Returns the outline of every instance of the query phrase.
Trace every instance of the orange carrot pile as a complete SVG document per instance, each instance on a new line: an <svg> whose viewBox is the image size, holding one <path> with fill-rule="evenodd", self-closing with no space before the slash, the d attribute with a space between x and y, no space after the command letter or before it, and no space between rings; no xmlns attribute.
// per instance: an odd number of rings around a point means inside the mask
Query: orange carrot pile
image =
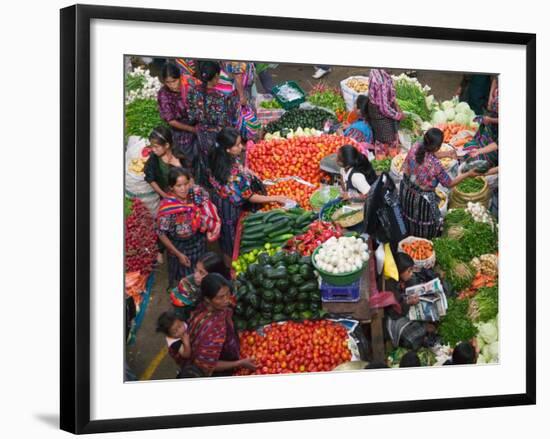
<svg viewBox="0 0 550 439"><path fill-rule="evenodd" d="M402 246L404 251L415 260L423 260L427 259L431 257L433 253L433 248L431 243L421 240L417 240L410 243L404 244Z"/></svg>
<svg viewBox="0 0 550 439"><path fill-rule="evenodd" d="M461 292L458 296L459 299L463 299L470 298L476 295L478 290L485 287L491 287L495 286L496 282L496 278L493 276L485 275L480 272L477 272L469 288Z"/></svg>
<svg viewBox="0 0 550 439"><path fill-rule="evenodd" d="M451 142L451 145L456 148L461 148L467 143L471 141L473 137L472 135L467 135L469 136L464 136L459 139L458 139L453 142Z"/></svg>
<svg viewBox="0 0 550 439"><path fill-rule="evenodd" d="M471 129L468 126L455 123L448 123L442 126L441 126L444 136L444 143L449 143L453 137L459 133L459 132Z"/></svg>

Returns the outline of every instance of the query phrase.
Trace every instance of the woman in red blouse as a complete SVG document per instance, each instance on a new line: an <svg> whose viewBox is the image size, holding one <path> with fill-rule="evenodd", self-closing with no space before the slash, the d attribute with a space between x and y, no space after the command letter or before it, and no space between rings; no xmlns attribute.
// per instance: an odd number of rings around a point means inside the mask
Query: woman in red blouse
<svg viewBox="0 0 550 439"><path fill-rule="evenodd" d="M474 170L458 175L455 179L451 179L439 159L446 156L455 157L454 151L447 153L439 152L443 139L443 132L437 128L427 130L422 140L414 145L408 153L402 168L403 174L400 190L400 197L401 205L410 235L430 239L438 235L442 222L439 206L440 199L434 191L439 184L448 188L454 187L466 178L480 175Z"/></svg>

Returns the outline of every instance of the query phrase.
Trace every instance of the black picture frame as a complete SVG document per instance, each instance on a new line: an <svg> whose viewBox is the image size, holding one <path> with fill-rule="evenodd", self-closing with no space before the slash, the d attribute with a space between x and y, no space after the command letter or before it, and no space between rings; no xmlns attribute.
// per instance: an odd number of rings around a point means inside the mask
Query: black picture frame
<svg viewBox="0 0 550 439"><path fill-rule="evenodd" d="M60 428L75 434L279 421L462 409L535 404L536 398L536 209L536 34L456 29L259 16L133 8L76 5L60 10L61 87L61 213L61 381ZM152 417L124 419L90 420L90 224L90 22L94 19L117 20L285 30L378 36L509 44L526 46L526 143L527 147L526 240L526 292L526 393L506 395L311 407Z"/></svg>

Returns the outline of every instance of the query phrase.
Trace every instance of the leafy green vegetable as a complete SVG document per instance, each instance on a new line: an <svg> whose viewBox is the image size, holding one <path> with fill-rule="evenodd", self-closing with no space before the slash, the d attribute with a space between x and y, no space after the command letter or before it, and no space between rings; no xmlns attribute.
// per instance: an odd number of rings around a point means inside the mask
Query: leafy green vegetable
<svg viewBox="0 0 550 439"><path fill-rule="evenodd" d="M405 80L399 80L395 82L396 96L396 100L402 111L407 111L418 115L423 121L430 121L430 112L426 103L426 98L424 92L417 86Z"/></svg>
<svg viewBox="0 0 550 439"><path fill-rule="evenodd" d="M422 347L418 349L417 354L419 358L421 366L431 366L436 363L437 360L435 354L429 349L425 347Z"/></svg>
<svg viewBox="0 0 550 439"><path fill-rule="evenodd" d="M313 193L310 198L310 203L312 207L316 209L320 209L326 203L335 199L339 196L340 192L338 188L333 186L329 186L328 189L324 188L318 190Z"/></svg>
<svg viewBox="0 0 550 439"><path fill-rule="evenodd" d="M387 362L390 367L398 367L399 363L400 363L401 359L408 351L406 348L400 347L398 347L390 351L388 355Z"/></svg>
<svg viewBox="0 0 550 439"><path fill-rule="evenodd" d="M389 172L390 170L392 158L386 158L386 159L378 160L373 160L371 163L375 171L380 172Z"/></svg>
<svg viewBox="0 0 550 439"><path fill-rule="evenodd" d="M312 104L321 107L327 108L335 112L340 111L345 111L346 107L345 102L342 96L331 91L325 91L323 92L319 92L313 93L308 97L308 101Z"/></svg>
<svg viewBox="0 0 550 439"><path fill-rule="evenodd" d="M415 131L419 129L419 125L415 122L414 118L408 115L407 115L404 119L400 121L399 125L401 129L406 129L414 132Z"/></svg>
<svg viewBox="0 0 550 439"><path fill-rule="evenodd" d="M495 253L498 248L498 237L497 232L490 224L478 222L474 222L465 228L464 234L460 240L461 254L464 254L467 259L462 261L469 261L475 257L485 254Z"/></svg>
<svg viewBox="0 0 550 439"><path fill-rule="evenodd" d="M468 262L472 259L467 252L463 249L460 241L444 237L442 238L437 238L433 240L434 247L436 254L437 263L446 271L458 262Z"/></svg>
<svg viewBox="0 0 550 439"><path fill-rule="evenodd" d="M446 270L446 278L454 289L456 291L461 291L467 288L471 283L475 275L475 273L470 264L462 262L458 262L453 264L447 272Z"/></svg>
<svg viewBox="0 0 550 439"><path fill-rule="evenodd" d="M131 215L133 207L133 200L127 197L125 197L124 204L124 214L125 218Z"/></svg>
<svg viewBox="0 0 550 439"><path fill-rule="evenodd" d="M281 109L283 108L281 104L275 99L270 99L272 100L263 101L260 103L260 107L264 109Z"/></svg>
<svg viewBox="0 0 550 439"><path fill-rule="evenodd" d="M322 220L324 221L328 221L330 222L334 213L346 204L342 201L339 202L334 204L328 208L323 211Z"/></svg>
<svg viewBox="0 0 550 439"><path fill-rule="evenodd" d="M140 90L144 86L146 81L146 77L142 75L131 75L127 74L125 80L125 87L126 93L130 92L131 91Z"/></svg>
<svg viewBox="0 0 550 439"><path fill-rule="evenodd" d="M498 285L491 287L486 287L479 289L476 295L473 299L477 304L479 315L478 320L482 322L486 322L496 317L498 313Z"/></svg>
<svg viewBox="0 0 550 439"><path fill-rule="evenodd" d="M453 225L457 225L468 226L474 222L473 218L470 213L466 210L461 208L456 208L449 211L445 217L445 226L448 227Z"/></svg>
<svg viewBox="0 0 550 439"><path fill-rule="evenodd" d="M452 239L449 237L438 238L434 239L434 246L438 263L446 270L450 268L456 260L464 262L468 262L475 257L485 254L495 253L498 248L498 238L497 231L489 224L467 220L462 223L464 231L460 239ZM448 224L447 232L456 224L459 224L458 220L455 224ZM446 222L448 223L447 219L452 212L446 217Z"/></svg>
<svg viewBox="0 0 550 439"><path fill-rule="evenodd" d="M458 190L464 193L475 193L480 192L483 188L485 184L484 180L480 178L468 178L463 181L457 186L457 190Z"/></svg>
<svg viewBox="0 0 550 439"><path fill-rule="evenodd" d="M143 138L147 138L155 127L166 124L161 118L159 112L157 102L155 99L135 99L134 101L126 105L125 111L126 125L126 135L128 136L135 135Z"/></svg>
<svg viewBox="0 0 550 439"><path fill-rule="evenodd" d="M452 347L462 341L468 341L477 335L478 330L471 321L468 316L468 301L451 298L448 301L448 305L447 314L442 318L438 331L444 342L448 343Z"/></svg>

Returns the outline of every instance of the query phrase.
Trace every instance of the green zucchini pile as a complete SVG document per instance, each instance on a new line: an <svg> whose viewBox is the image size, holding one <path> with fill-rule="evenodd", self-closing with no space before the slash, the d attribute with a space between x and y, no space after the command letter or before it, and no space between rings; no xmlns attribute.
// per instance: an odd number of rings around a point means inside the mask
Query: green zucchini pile
<svg viewBox="0 0 550 439"><path fill-rule="evenodd" d="M251 214L244 219L243 228L240 245L240 254L247 253L257 248L263 248L265 244L269 243L275 246L281 246L294 236L305 232L312 221L316 220L316 214L311 211L307 211L300 208L294 208L286 211L281 209L277 209L267 212L259 212Z"/></svg>
<svg viewBox="0 0 550 439"><path fill-rule="evenodd" d="M262 252L258 257L258 261L248 266L245 273L239 274L234 284L237 301L234 316L234 323L237 330L254 330L259 327L274 322L289 320L299 320L320 318L322 314L321 305L321 295L310 257L302 257L296 252L289 252L279 251L271 256Z"/></svg>

